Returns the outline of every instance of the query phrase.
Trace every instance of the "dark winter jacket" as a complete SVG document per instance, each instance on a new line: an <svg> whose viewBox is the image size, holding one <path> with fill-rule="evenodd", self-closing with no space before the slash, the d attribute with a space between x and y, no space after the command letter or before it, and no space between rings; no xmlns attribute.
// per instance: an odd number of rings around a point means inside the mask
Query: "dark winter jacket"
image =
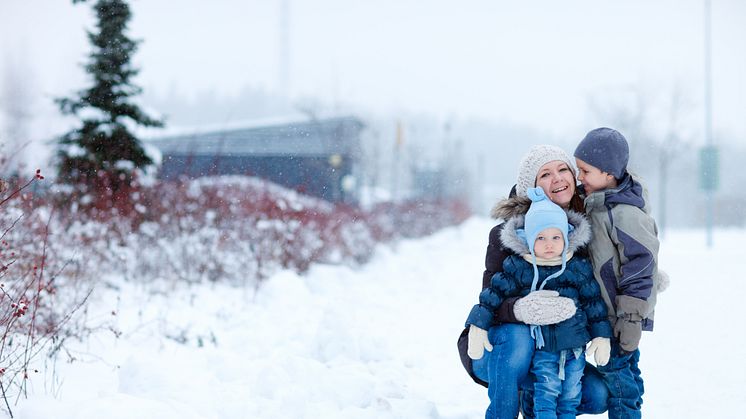
<svg viewBox="0 0 746 419"><path fill-rule="evenodd" d="M491 278L494 274L503 270L503 263L506 258L516 253L507 246L504 246L500 239L501 231L507 223L503 222L492 228L489 234L488 244L485 259L485 269L483 273L481 290L489 287ZM514 186L509 197L498 202L491 212L491 216L496 219L508 220L516 216L524 216L529 209L531 202L530 198L516 196ZM468 343L468 327L463 329L457 341L457 346L462 364L473 381L487 388L487 383L478 378L473 372L472 359L467 355ZM519 297L506 299L498 308L495 313L495 321L506 323L521 323L514 316L513 306ZM575 250L576 257L587 257L588 253L585 247L581 247ZM569 220L571 224L576 217L570 217Z"/></svg>
<svg viewBox="0 0 746 419"><path fill-rule="evenodd" d="M568 260L565 271L558 277L547 282L544 289L558 291L561 296L572 298L578 308L574 317L557 324L542 326L545 345L542 350L555 352L561 350L582 347L591 339L597 337L611 337L612 330L606 316L606 308L597 283L593 277L591 263L585 258L576 255ZM523 227L523 215L518 215L507 221L501 231L500 239L502 243L516 254L506 257L503 263L503 271L497 273L491 278L490 285L480 293L480 303L474 306L466 322L486 330L495 324L494 312L505 298L526 296L530 291L534 273L533 264L517 254L529 254L529 248L525 241L516 235L516 230ZM568 236L569 244L567 251L573 252L588 242L591 235L588 223L582 215L568 211L568 216L575 228ZM560 269L560 266L538 266L539 282Z"/></svg>
<svg viewBox="0 0 746 419"><path fill-rule="evenodd" d="M509 246L505 246L500 239L500 235L506 223L505 221L493 227L489 234L488 245L486 250L485 263L485 268L482 279L482 289L490 287L490 280L494 274L503 270L503 263L506 258L516 254ZM531 202L529 198L516 196L511 192L511 197L500 201L496 205L492 210L491 216L496 219L508 220L517 216L524 216L529 209ZM496 319L500 322L505 322L520 323L514 316L513 306L518 297L506 299L498 308L495 313ZM588 257L588 252L584 245L575 250L575 255L581 257ZM574 223L571 218L570 223Z"/></svg>
<svg viewBox="0 0 746 419"><path fill-rule="evenodd" d="M660 277L657 266L657 256L659 245L655 221L649 214L643 186L626 173L617 187L589 194L585 199L586 213L593 229L593 237L588 248L594 270L594 274L602 289L602 295L607 306L608 316L612 321L622 313L630 313L642 309L641 313L643 330L653 330L653 314Z"/></svg>

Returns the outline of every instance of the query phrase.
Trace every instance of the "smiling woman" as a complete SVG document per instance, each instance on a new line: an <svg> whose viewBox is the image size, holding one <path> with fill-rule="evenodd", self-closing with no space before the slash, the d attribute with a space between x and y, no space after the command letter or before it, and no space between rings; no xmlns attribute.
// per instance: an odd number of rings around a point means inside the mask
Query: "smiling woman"
<svg viewBox="0 0 746 419"><path fill-rule="evenodd" d="M491 402L488 411L496 417L516 417L520 408L524 418L533 418L533 396L529 391L523 391L524 397L519 401L519 391L532 388L528 373L534 353L534 340L529 325L553 325L568 319L575 313L576 304L571 300L551 291L538 291L526 296L505 298L489 316L494 316L489 329L489 339L484 346L488 350L474 356L476 352L468 348L475 339L470 323L460 336L458 344L462 362L474 381L487 387ZM498 278L504 271L504 261L518 254L509 243L514 243L509 233L523 228L524 218L531 205L528 193L531 188L540 187L549 199L566 211L569 224L573 226L574 236L590 238L590 231L582 212L583 204L576 187L575 171L570 156L558 146L540 145L530 149L520 163L514 194L498 203L493 211L493 217L508 221L496 225L490 232L483 276L482 289L486 291L492 286L499 285L493 282L493 277ZM601 413L607 410L608 392L599 373L593 365L586 364L581 387L581 401L577 409L578 413ZM571 249L579 257L588 256L583 246Z"/></svg>
<svg viewBox="0 0 746 419"><path fill-rule="evenodd" d="M584 211L581 197L577 194L576 185L575 170L572 161L564 151L556 146L540 145L532 148L524 157L520 164L518 177L516 185L516 192L518 196L526 197L526 191L532 187L541 187L552 202L566 209L570 209L580 212Z"/></svg>
<svg viewBox="0 0 746 419"><path fill-rule="evenodd" d="M568 163L560 160L556 160L547 163L541 167L537 175L535 185L542 188L549 199L564 208L568 208L575 193L575 179L573 171Z"/></svg>

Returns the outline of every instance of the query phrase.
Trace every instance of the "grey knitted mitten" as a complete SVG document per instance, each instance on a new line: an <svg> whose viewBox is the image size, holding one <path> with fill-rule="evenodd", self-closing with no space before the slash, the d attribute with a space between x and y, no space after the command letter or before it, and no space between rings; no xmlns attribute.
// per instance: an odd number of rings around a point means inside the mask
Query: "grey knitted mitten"
<svg viewBox="0 0 746 419"><path fill-rule="evenodd" d="M570 318L576 313L576 307L572 299L565 297L560 297L558 291L542 290L531 292L531 293L515 302L513 310L516 319L524 323L532 325L546 325L555 324Z"/></svg>

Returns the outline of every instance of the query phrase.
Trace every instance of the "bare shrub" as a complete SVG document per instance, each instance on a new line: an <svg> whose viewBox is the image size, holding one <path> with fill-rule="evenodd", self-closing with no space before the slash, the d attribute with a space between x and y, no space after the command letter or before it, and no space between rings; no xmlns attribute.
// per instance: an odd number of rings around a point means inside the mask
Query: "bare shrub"
<svg viewBox="0 0 746 419"><path fill-rule="evenodd" d="M73 314L84 305L90 291L89 286L81 293L74 292L73 288L79 289L72 279L60 275L66 264L52 251L50 225L52 214L50 208L41 204L34 194L28 192L36 183L44 178L37 169L36 174L23 184L3 185L0 197L0 287L0 391L8 413L12 416L9 399L14 396L19 397L25 393L27 383L32 373L38 372L32 365L36 357L45 349L56 350L67 337L80 334L70 321Z"/></svg>

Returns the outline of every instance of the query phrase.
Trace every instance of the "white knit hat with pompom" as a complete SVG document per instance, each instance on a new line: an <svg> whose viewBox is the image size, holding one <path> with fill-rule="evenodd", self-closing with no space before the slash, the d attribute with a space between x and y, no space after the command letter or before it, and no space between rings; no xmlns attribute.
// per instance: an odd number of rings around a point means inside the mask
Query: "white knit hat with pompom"
<svg viewBox="0 0 746 419"><path fill-rule="evenodd" d="M520 162L516 184L516 192L518 196L526 197L528 189L535 186L536 178L538 172L543 165L549 162L558 160L567 163L575 177L577 172L574 164L570 156L562 149L556 146L550 145L537 145L530 149Z"/></svg>

